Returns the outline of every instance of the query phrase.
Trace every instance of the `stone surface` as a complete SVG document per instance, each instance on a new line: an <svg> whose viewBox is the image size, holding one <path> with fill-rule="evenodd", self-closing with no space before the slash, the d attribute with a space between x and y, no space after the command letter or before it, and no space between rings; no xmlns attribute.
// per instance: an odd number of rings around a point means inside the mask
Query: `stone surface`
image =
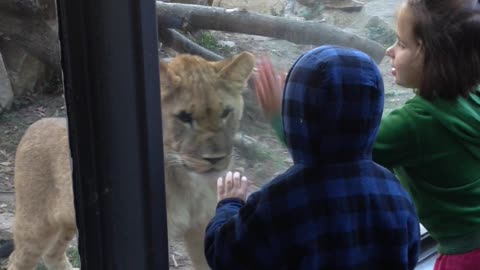
<svg viewBox="0 0 480 270"><path fill-rule="evenodd" d="M3 59L1 52L0 54L0 113L1 113L5 110L9 109L13 101L13 92L8 75Z"/></svg>
<svg viewBox="0 0 480 270"><path fill-rule="evenodd" d="M41 8L43 17L48 20L55 19L57 14L56 5L56 1L54 0L37 0L40 7Z"/></svg>
<svg viewBox="0 0 480 270"><path fill-rule="evenodd" d="M2 53L4 61L10 80L14 96L21 96L34 90L38 83L45 78L46 66L36 58L30 55L24 50L13 42L3 41L0 44L0 50Z"/></svg>

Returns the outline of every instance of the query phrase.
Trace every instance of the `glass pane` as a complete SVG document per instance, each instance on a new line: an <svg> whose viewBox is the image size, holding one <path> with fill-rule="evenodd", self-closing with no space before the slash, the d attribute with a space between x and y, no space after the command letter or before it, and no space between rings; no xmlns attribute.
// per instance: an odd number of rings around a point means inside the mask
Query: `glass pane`
<svg viewBox="0 0 480 270"><path fill-rule="evenodd" d="M209 12L194 6L181 10L187 14L186 10L198 16L180 16L185 31L179 31L194 42L217 55L228 58L244 52L249 52L255 55L258 60L265 55L271 60L276 71L280 73L287 72L296 59L304 52L326 42L319 37L318 43L307 42L312 35L327 35L329 31L319 34L315 28L309 29L308 24L325 26L329 29L339 30L338 35L333 38L331 44L336 44L345 35L355 34L368 41L373 41L380 46L381 56L374 57L373 45L369 53L378 62L385 84L385 101L384 116L414 96L412 90L396 85L392 73L391 59L387 57L382 58L384 50L395 42L395 14L402 0L367 0L363 1L347 0L262 0L258 1L238 0L215 0ZM260 108L251 79L243 95L245 103L243 116L241 120L233 150L235 154L232 167L241 169L244 173L257 187L267 182L280 173L284 172L292 163L290 155L273 130L270 121L265 116ZM177 237L176 241L171 242L171 267L177 269L193 269L181 237ZM173 46L176 50L172 50L171 42L164 40L160 57L172 58L181 53L197 51L179 50L180 46ZM200 183L194 185L183 198L192 205L197 205L198 199L190 195L197 193ZM213 24L208 22L209 15L231 13L230 19L217 19ZM205 1L185 0L181 3L208 5ZM166 10L159 12L159 16L171 17ZM354 43L341 45L360 48L360 44ZM201 88L201 84L192 83L192 89ZM421 230L422 235L427 233L422 225ZM294 26L304 24L300 30ZM190 102L197 104L194 97ZM285 21L287 26L279 27ZM216 177L210 177L210 181L214 181ZM199 206L194 211L202 211ZM169 216L177 216L170 211ZM164 134L168 134L169 130L164 130ZM212 55L202 54L207 57Z"/></svg>
<svg viewBox="0 0 480 270"><path fill-rule="evenodd" d="M67 212L73 211L73 197L66 201L57 201L59 194L68 194L71 187L71 177L65 178L66 184L59 183L62 174L69 175L71 170L65 117L66 111L60 68L60 49L58 45L58 26L55 2L50 0L24 1L16 6L15 1L3 1L0 5L0 17L9 19L0 22L0 31L4 34L0 38L0 229L0 247L4 263L13 247L11 243L12 239L13 219L15 212L20 213L16 218L17 249L27 249L35 246L43 252L46 246L55 241L56 250L52 249L49 256L43 258L53 266L64 263L62 255L65 251L73 267L80 267L80 260L76 246L76 241L72 241L64 248L63 239L73 240L75 236L75 220L67 219L61 228L48 225L52 218L61 219L66 217L59 208L71 206ZM27 257L11 259L17 267L27 267L28 261L38 262L38 269L45 269L40 257L27 252ZM28 127L36 123L20 142ZM53 216L54 210L59 216Z"/></svg>
<svg viewBox="0 0 480 270"><path fill-rule="evenodd" d="M181 0L173 2L211 6L208 12L197 6L166 5L169 8L183 8L190 12L202 14L199 19L173 20L172 12L157 10L159 18L165 18L169 28L181 28L175 32L160 28L160 61L165 63L161 73L167 195L167 206L169 221L171 269L193 269L193 265L205 265L203 254L203 240L205 227L213 214L216 203L216 179L230 169L240 169L254 184L251 188L252 192L292 165L291 157L275 133L259 106L252 80L246 80L255 71L242 69L243 64L248 65L249 57L231 59L245 52L250 52L258 59L263 56L269 57L278 73L286 72L302 53L322 43L322 39L317 37L317 43L307 41L314 35L319 35L317 24L339 32L331 43L353 33L364 39L376 41L382 50L395 42L395 12L402 1L398 0L317 0ZM47 117L65 117L66 113L61 80L52 65L57 55L56 40L49 40L45 43L21 44L14 32L0 38L0 230L2 239L10 239L14 212L14 181L15 151L26 129L37 120ZM398 107L413 95L412 91L396 85L392 76L390 60L386 56L378 62L384 78L386 95L385 114ZM57 26L55 6L52 0L32 1L41 17L21 16L21 20L30 21L38 20L43 28L31 27L29 35L56 36ZM232 16L224 24L209 24L209 18L225 10ZM182 59L181 53L200 53L210 60L226 58L225 62L214 63L189 56ZM76 242L72 241L68 253L72 264L79 268L79 258L75 248ZM17 16L6 7L0 6L0 15ZM191 50L193 42L211 52ZM242 93L230 92L240 90L239 82L246 83ZM232 72L222 73L228 65L232 65ZM14 27L0 25L0 32ZM268 24L263 23L262 16L268 16ZM252 19L246 12L258 15ZM277 26L286 23L286 28ZM159 7L166 6L158 1ZM243 117L238 117L243 109Z"/></svg>

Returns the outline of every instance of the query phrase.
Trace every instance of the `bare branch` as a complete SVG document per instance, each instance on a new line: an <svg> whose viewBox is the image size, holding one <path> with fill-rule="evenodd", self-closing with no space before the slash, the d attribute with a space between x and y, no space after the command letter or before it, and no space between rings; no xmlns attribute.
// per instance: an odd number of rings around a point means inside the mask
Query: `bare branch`
<svg viewBox="0 0 480 270"><path fill-rule="evenodd" d="M299 21L286 18L263 15L249 12L245 10L235 9L227 9L215 7L169 3L157 1L156 6L159 25L164 28L187 29L193 28L198 29L206 29L240 33L272 37L287 40L299 44L319 45L332 44L343 46L356 48L368 54L378 63L383 59L385 52L385 48L376 42L352 33L344 31L339 28L323 23L312 21Z"/></svg>
<svg viewBox="0 0 480 270"><path fill-rule="evenodd" d="M170 29L164 29L159 27L159 38L165 45L174 49L179 52L184 53L188 53L200 56L208 60L217 61L223 59L223 57L215 53L210 51L185 37L177 31Z"/></svg>

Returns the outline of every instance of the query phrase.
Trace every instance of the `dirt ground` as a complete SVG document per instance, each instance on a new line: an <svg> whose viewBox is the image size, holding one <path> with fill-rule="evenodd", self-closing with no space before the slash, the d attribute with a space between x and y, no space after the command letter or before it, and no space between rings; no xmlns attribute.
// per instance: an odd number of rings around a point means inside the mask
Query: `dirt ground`
<svg viewBox="0 0 480 270"><path fill-rule="evenodd" d="M13 109L0 115L0 238L8 238L14 212L14 199L13 172L15 149L23 133L28 126L42 117L65 116L66 112L63 95L30 94L15 101ZM241 153L237 165L245 168L247 176L268 179L284 170L291 164L287 151L278 141L267 123L254 113L247 113L242 123L241 131L261 143L264 146L253 153ZM287 70L299 54L313 47L293 44L289 42L265 37L216 32L211 32L217 43L215 44L229 44L228 53L244 51L249 51L258 55L265 54L271 55L274 64L280 70ZM402 104L412 95L411 91L394 85L390 70L390 62L386 57L380 65L384 78L386 93L385 112L387 113ZM284 0L216 0L214 5L231 8L240 7L251 11L269 14L274 13L280 13L284 5ZM325 10L321 17L317 18L341 27L350 28L362 15L358 13L350 13L333 10ZM177 269L188 270L193 269L181 243L171 243L170 261L171 269ZM395 10L392 6L392 15Z"/></svg>

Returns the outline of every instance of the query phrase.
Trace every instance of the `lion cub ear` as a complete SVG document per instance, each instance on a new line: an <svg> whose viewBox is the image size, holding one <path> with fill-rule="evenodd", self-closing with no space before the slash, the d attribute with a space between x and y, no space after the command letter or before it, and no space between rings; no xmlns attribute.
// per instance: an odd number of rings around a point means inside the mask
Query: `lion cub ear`
<svg viewBox="0 0 480 270"><path fill-rule="evenodd" d="M230 59L228 59L215 63L216 67L219 71L219 75L222 79L230 81L234 81L239 82L243 84L248 80L252 72L255 65L255 56L248 52L244 52L237 55Z"/></svg>
<svg viewBox="0 0 480 270"><path fill-rule="evenodd" d="M181 79L180 76L176 75L175 72L170 69L168 65L169 65L168 62L160 61L160 68L159 66L160 72L160 79L162 87L162 91L165 92L171 89L173 89L177 88L180 84Z"/></svg>

